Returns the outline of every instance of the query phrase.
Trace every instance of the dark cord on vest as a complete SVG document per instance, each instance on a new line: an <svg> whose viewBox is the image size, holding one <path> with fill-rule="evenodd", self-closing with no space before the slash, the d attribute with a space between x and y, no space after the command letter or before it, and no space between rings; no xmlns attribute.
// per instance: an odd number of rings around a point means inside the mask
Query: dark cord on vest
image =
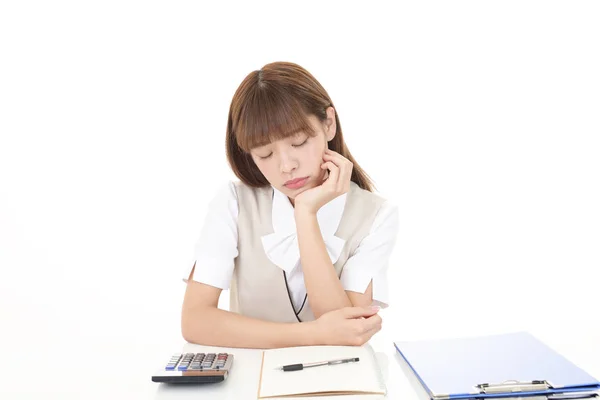
<svg viewBox="0 0 600 400"><path fill-rule="evenodd" d="M305 295L304 300L299 311L297 312L296 313L295 308L291 296L287 280L287 276L285 271L283 271L284 279L286 287L286 291L288 295L289 300L295 315L298 321L298 322L302 322L299 317L299 315L301 312L306 302L307 298L307 294Z"/></svg>

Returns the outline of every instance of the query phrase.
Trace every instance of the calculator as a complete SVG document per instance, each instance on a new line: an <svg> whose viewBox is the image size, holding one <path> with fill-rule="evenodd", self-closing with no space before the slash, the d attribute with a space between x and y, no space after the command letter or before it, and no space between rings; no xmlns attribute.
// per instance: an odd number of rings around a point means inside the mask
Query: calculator
<svg viewBox="0 0 600 400"><path fill-rule="evenodd" d="M217 383L225 380L228 376L233 364L233 355L228 353L175 353L169 360L163 368L152 375L152 382L169 383L194 383L198 384L209 383Z"/></svg>

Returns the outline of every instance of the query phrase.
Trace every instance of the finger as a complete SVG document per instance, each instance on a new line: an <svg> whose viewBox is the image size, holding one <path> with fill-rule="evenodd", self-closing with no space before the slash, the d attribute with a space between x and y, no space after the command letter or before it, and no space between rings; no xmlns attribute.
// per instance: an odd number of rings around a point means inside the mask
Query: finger
<svg viewBox="0 0 600 400"><path fill-rule="evenodd" d="M327 168L329 171L329 178L327 182L333 187L337 187L337 185L339 178L339 169L333 162L329 161L325 162L327 163L322 164L321 168Z"/></svg>
<svg viewBox="0 0 600 400"><path fill-rule="evenodd" d="M347 307L343 309L343 315L347 318L351 318L370 317L376 314L381 309L378 307Z"/></svg>
<svg viewBox="0 0 600 400"><path fill-rule="evenodd" d="M381 326L382 322L382 319L380 315L376 314L364 319L363 324L364 329L368 331L368 330L372 329L377 326Z"/></svg>
<svg viewBox="0 0 600 400"><path fill-rule="evenodd" d="M342 156L338 153L333 152L333 153L326 152L323 154L323 158L327 160L331 160L335 162L337 164L341 164L348 160Z"/></svg>
<svg viewBox="0 0 600 400"><path fill-rule="evenodd" d="M324 160L332 162L340 168L340 173L338 183L336 190L340 192L346 192L349 188L349 180L350 182L353 166L353 164L349 160L337 153L333 154L329 154L325 153L323 157Z"/></svg>
<svg viewBox="0 0 600 400"><path fill-rule="evenodd" d="M345 157L339 153L331 150L326 150L324 153L324 157L326 156L340 161L341 162L349 162L349 160Z"/></svg>
<svg viewBox="0 0 600 400"><path fill-rule="evenodd" d="M326 149L325 150L325 154L335 155L339 156L344 157L342 156L341 155L341 154L335 151L328 148Z"/></svg>
<svg viewBox="0 0 600 400"><path fill-rule="evenodd" d="M340 176L340 182L343 183L342 192L345 192L349 190L350 183L353 169L353 165L354 164L350 163L349 164L346 168L342 168L343 174L343 176Z"/></svg>
<svg viewBox="0 0 600 400"><path fill-rule="evenodd" d="M381 325L379 325L374 327L362 335L361 336L361 340L363 343L363 344L368 342L375 334L381 330Z"/></svg>
<svg viewBox="0 0 600 400"><path fill-rule="evenodd" d="M344 187L345 181L349 179L349 175L348 170L350 166L346 160L342 158L338 158L328 155L324 155L323 158L325 161L331 163L336 166L339 170L338 178L336 188L337 191L341 191Z"/></svg>

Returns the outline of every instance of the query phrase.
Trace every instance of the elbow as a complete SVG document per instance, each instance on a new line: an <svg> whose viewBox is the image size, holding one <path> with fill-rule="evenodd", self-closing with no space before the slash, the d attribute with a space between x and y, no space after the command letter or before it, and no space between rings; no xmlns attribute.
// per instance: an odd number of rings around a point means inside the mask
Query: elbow
<svg viewBox="0 0 600 400"><path fill-rule="evenodd" d="M182 313L181 324L181 334L183 338L186 342L191 343L197 344L195 340L194 341L194 336L192 328L189 322L189 317L186 316L185 313Z"/></svg>
<svg viewBox="0 0 600 400"><path fill-rule="evenodd" d="M196 344L200 344L195 339L195 335L193 335L190 329L190 328L183 324L182 323L181 332L182 336L185 341L189 343Z"/></svg>
<svg viewBox="0 0 600 400"><path fill-rule="evenodd" d="M181 317L181 334L184 340L189 343L196 344L206 344L207 338L203 337L203 336L206 331L200 327L198 321L204 321L203 312L197 310L193 312L190 310L183 310Z"/></svg>

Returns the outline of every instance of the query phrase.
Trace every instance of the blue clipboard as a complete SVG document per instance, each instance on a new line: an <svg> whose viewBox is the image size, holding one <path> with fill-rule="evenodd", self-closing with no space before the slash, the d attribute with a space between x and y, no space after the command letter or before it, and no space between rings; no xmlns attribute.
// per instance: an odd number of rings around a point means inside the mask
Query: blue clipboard
<svg viewBox="0 0 600 400"><path fill-rule="evenodd" d="M505 334L467 338L404 342L394 342L396 349L413 371L431 398L435 400L452 399L471 399L502 398L523 396L546 396L550 399L568 399L597 397L595 391L600 390L600 382L527 332L518 332Z"/></svg>

